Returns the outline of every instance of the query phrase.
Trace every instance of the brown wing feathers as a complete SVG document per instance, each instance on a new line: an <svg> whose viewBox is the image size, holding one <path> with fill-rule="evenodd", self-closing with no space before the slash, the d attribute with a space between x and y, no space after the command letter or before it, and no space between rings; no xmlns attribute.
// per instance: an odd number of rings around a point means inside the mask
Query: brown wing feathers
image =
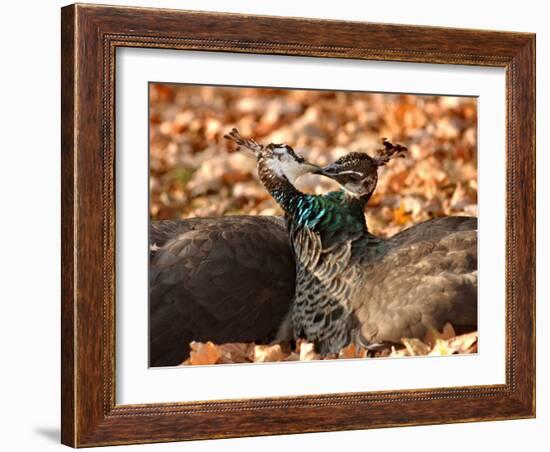
<svg viewBox="0 0 550 452"><path fill-rule="evenodd" d="M182 222L153 223L151 236L159 244L150 268L150 362L152 366L180 364L188 355L188 345L192 340L217 342L260 341L271 340L289 308L294 292L294 263L282 218L243 217L186 220ZM458 328L475 329L477 324L477 219L465 217L449 217L429 221L407 229L387 240L388 251L374 263L363 263L368 278L360 297L355 302L355 315L360 324L362 337L368 343L399 342L402 337L423 337L429 328L440 328L448 321Z"/></svg>
<svg viewBox="0 0 550 452"><path fill-rule="evenodd" d="M406 230L387 240L389 250L381 259L365 268L369 276L360 297L356 302L356 316L362 326L361 331L364 339L369 343L398 342L404 337L414 337L423 338L429 328L441 329L447 321L455 326L467 330L475 330L477 326L477 222L475 218L463 217L449 217L429 221Z"/></svg>
<svg viewBox="0 0 550 452"><path fill-rule="evenodd" d="M210 341L218 343L271 340L289 307L294 293L294 265L282 219L238 216L239 217L205 218L166 223L166 234L159 233L163 225L153 223L154 233L160 246L152 260L150 270L150 364L154 366L179 364L187 358L189 341Z"/></svg>

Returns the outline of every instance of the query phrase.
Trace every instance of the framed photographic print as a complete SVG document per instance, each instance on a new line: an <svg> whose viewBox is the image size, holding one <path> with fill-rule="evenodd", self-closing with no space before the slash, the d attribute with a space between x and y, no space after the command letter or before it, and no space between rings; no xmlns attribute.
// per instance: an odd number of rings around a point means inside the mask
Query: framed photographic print
<svg viewBox="0 0 550 452"><path fill-rule="evenodd" d="M533 34L87 5L63 7L62 12L62 443L77 447L534 417L535 413L535 79L535 38Z"/></svg>

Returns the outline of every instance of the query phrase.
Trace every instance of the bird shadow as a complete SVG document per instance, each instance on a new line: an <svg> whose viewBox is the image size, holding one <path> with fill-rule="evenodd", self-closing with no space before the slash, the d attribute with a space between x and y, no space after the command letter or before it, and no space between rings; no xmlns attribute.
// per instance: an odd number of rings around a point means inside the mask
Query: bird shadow
<svg viewBox="0 0 550 452"><path fill-rule="evenodd" d="M34 429L35 433L51 441L56 443L60 443L60 430L59 428L51 427L39 427Z"/></svg>

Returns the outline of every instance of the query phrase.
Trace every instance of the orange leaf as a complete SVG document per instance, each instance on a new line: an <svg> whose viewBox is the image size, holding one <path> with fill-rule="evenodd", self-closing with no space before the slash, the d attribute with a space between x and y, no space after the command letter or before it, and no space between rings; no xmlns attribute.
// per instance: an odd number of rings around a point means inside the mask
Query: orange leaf
<svg viewBox="0 0 550 452"><path fill-rule="evenodd" d="M473 332L466 334L452 338L448 340L449 346L453 348L456 353L468 353L468 350L474 346L477 342L477 332Z"/></svg>
<svg viewBox="0 0 550 452"><path fill-rule="evenodd" d="M320 359L320 355L315 352L314 348L314 344L309 342L303 341L300 345L300 360L302 361L315 360Z"/></svg>
<svg viewBox="0 0 550 452"><path fill-rule="evenodd" d="M255 363L260 362L275 362L284 360L288 356L282 349L280 344L273 345L256 345L254 348L254 354L253 360Z"/></svg>
<svg viewBox="0 0 550 452"><path fill-rule="evenodd" d="M221 352L218 346L217 346L211 342L203 343L193 341L190 345L191 347L190 358L185 362L192 365L204 365L215 364L221 356Z"/></svg>
<svg viewBox="0 0 550 452"><path fill-rule="evenodd" d="M337 356L341 359L346 359L357 358L358 356L358 351L355 346L354 344L350 344L342 349Z"/></svg>
<svg viewBox="0 0 550 452"><path fill-rule="evenodd" d="M395 223L399 225L403 225L407 223L411 220L411 216L410 213L406 212L404 206L401 204L398 208L393 210L393 219Z"/></svg>
<svg viewBox="0 0 550 452"><path fill-rule="evenodd" d="M408 350L405 348L401 349L397 349L393 346L392 345L390 356L392 357L396 357L409 356Z"/></svg>
<svg viewBox="0 0 550 452"><path fill-rule="evenodd" d="M454 348L450 347L447 341L440 339L436 339L436 343L432 349L428 354L431 356L446 356L450 355L454 353Z"/></svg>
<svg viewBox="0 0 550 452"><path fill-rule="evenodd" d="M254 357L254 344L248 343L228 343L218 346L221 353L221 357L218 361L219 364L244 363L248 362L252 362Z"/></svg>
<svg viewBox="0 0 550 452"><path fill-rule="evenodd" d="M401 341L405 346L409 355L414 356L419 356L426 355L430 352L430 347L418 339L414 338L402 338Z"/></svg>

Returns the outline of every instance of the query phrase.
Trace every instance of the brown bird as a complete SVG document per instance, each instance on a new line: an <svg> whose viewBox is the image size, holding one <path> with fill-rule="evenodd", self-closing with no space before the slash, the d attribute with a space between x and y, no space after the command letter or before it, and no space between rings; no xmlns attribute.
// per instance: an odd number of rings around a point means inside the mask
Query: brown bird
<svg viewBox="0 0 550 452"><path fill-rule="evenodd" d="M272 340L289 309L294 293L295 268L283 217L228 216L215 218L198 218L176 221L153 221L150 227L151 259L150 265L149 336L150 341L149 362L151 366L168 366L181 364L189 355L189 342L194 341L221 343L236 342L266 343Z"/></svg>
<svg viewBox="0 0 550 452"><path fill-rule="evenodd" d="M399 342L402 337L423 338L429 328L441 329L446 322L465 329L475 329L477 324L477 219L470 217L452 217L435 219L422 223L386 239L374 236L368 230L364 215L364 209L377 184L377 169L405 151L405 147L384 140L383 147L374 158L362 153L351 153L322 169L313 170L333 179L340 184L343 190L320 196L301 193L293 184L297 174L313 168L288 145L272 143L264 147L252 140L243 139L234 128L227 138L252 151L257 159L260 178L265 187L286 212L290 238L296 265L296 288L291 309L277 336L278 340L303 337L315 343L317 351L324 355L338 352L351 342L371 347L387 342Z"/></svg>
<svg viewBox="0 0 550 452"><path fill-rule="evenodd" d="M151 366L178 365L189 356L189 342L194 341L221 343L238 342L266 343L273 340L285 316L289 311L294 294L295 280L295 267L284 219L280 217L248 216L230 216L214 218L198 218L176 221L153 221L150 227L150 294L149 361ZM303 160L293 171L294 178L320 168Z"/></svg>

